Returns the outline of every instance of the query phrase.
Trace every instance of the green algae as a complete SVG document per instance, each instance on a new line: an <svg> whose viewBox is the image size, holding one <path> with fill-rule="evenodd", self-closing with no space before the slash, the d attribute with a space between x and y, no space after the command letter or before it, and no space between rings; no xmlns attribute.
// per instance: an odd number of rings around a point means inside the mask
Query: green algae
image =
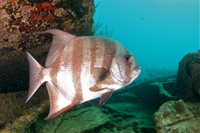
<svg viewBox="0 0 200 133"><path fill-rule="evenodd" d="M48 107L48 102L44 102L44 103L40 105L42 106L36 108L32 108L28 110L24 111L24 115L20 117L14 121L12 122L14 123L9 124L8 123L6 127L5 128L5 129L0 130L1 133L6 133L10 132L15 133L20 133L31 132L30 125L31 127L31 124L38 120L38 118L39 114L40 114L47 111Z"/></svg>

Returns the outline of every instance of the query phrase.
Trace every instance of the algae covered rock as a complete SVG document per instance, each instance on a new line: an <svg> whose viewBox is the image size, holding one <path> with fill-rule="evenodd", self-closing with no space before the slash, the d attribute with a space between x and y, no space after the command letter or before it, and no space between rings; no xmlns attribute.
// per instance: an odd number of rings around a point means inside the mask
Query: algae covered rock
<svg viewBox="0 0 200 133"><path fill-rule="evenodd" d="M62 120L63 120L61 124L59 126L55 132L56 133L67 132L74 133L78 132L89 131L93 129L101 126L105 124L109 121L109 116L105 114L99 109L95 107L87 107L89 108L84 108L79 110L68 113L65 113Z"/></svg>
<svg viewBox="0 0 200 133"><path fill-rule="evenodd" d="M25 103L26 97L28 93L27 91L15 92L11 92L4 94L0 94L0 108L1 106L0 113L0 129L4 128L6 125L6 130L4 131L19 130L17 125L21 125L18 127L25 129L25 125L28 129L29 128L28 125L31 125L33 121L35 121L40 113L48 111L49 105L47 92L45 88L42 89L39 89L35 94L35 95L31 100L31 101L26 104ZM11 124L12 122L12 128L10 128L11 126L10 122ZM0 130L0 132L4 132L2 131Z"/></svg>
<svg viewBox="0 0 200 133"><path fill-rule="evenodd" d="M163 104L159 109L154 115L154 120L156 131L159 133L167 132L168 133L175 133L173 132L180 133L195 133L200 132L199 122L200 120L200 103L186 103L182 100L178 100L180 101L169 101Z"/></svg>
<svg viewBox="0 0 200 133"><path fill-rule="evenodd" d="M183 57L183 58L179 63L178 73L177 78L176 88L175 88L178 95L182 97L182 99L187 100L200 100L200 53L199 51L194 53L189 53Z"/></svg>
<svg viewBox="0 0 200 133"><path fill-rule="evenodd" d="M0 49L6 49L4 48L11 49L21 50L24 48L29 48L40 44L45 43L44 38L39 38L42 36L42 32L45 30L54 28L63 30L71 33L77 35L91 35L92 31L93 18L94 10L94 4L93 0L67 0L69 1L62 0L51 2L48 0L39 0L35 1L29 0L4 0L0 2L0 37L1 35L0 42Z"/></svg>

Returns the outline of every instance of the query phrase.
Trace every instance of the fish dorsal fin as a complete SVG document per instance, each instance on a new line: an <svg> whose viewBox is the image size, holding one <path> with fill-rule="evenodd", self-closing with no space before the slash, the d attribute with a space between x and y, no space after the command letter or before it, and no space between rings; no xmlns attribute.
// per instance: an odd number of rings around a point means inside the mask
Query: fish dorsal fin
<svg viewBox="0 0 200 133"><path fill-rule="evenodd" d="M54 62L57 57L59 52L67 45L67 42L70 42L73 38L77 37L73 35L63 31L56 29L49 29L51 30L47 30L43 32L43 34L45 33L49 33L53 35L53 37L52 44L48 53L47 58L45 63L45 67L49 67L52 63L53 62Z"/></svg>
<svg viewBox="0 0 200 133"><path fill-rule="evenodd" d="M49 115L44 119L47 120L51 119L63 113L74 106L75 105L79 103L74 103L71 101L65 98L52 83L48 82L47 81L46 85L48 92L50 100L50 108Z"/></svg>
<svg viewBox="0 0 200 133"><path fill-rule="evenodd" d="M110 71L104 68L100 68L96 67L93 69L93 74L94 78L98 81L102 81L106 79L110 74Z"/></svg>
<svg viewBox="0 0 200 133"><path fill-rule="evenodd" d="M98 108L99 108L109 99L113 92L113 90L106 92L101 95L100 98Z"/></svg>

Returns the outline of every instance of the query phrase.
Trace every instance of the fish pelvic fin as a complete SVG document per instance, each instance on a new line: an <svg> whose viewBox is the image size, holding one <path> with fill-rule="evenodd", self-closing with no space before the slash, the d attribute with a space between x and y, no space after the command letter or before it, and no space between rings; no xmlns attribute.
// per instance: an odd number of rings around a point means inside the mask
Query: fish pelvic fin
<svg viewBox="0 0 200 133"><path fill-rule="evenodd" d="M27 103L32 96L41 85L44 81L43 81L44 79L43 72L42 72L44 68L44 67L41 66L28 52L26 52L29 64L29 89L26 101L24 102Z"/></svg>
<svg viewBox="0 0 200 133"><path fill-rule="evenodd" d="M111 90L107 92L102 94L100 97L98 108L99 108L104 105L105 102L109 99L112 94L114 90Z"/></svg>
<svg viewBox="0 0 200 133"><path fill-rule="evenodd" d="M48 92L50 100L50 110L48 116L43 120L49 120L63 113L77 104L78 104L78 101L74 100L75 101L71 100L70 100L64 97L55 86L52 82L46 82L46 85Z"/></svg>

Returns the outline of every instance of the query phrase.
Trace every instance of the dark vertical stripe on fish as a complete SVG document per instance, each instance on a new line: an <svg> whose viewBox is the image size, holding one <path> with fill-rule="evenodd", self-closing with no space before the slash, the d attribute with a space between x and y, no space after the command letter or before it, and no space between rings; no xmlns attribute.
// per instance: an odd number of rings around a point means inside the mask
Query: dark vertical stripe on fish
<svg viewBox="0 0 200 133"><path fill-rule="evenodd" d="M81 83L81 75L80 75L82 67L81 68L83 61L83 37L78 37L73 45L72 56L72 75L75 91L75 96L73 101L71 102L74 103L81 103L83 101L83 97Z"/></svg>
<svg viewBox="0 0 200 133"><path fill-rule="evenodd" d="M92 73L94 69L95 62L97 61L97 54L96 56L97 52L96 54L97 48L96 46L98 45L95 45L96 38L90 38L91 48L91 66L90 64L91 71L91 75L94 75Z"/></svg>
<svg viewBox="0 0 200 133"><path fill-rule="evenodd" d="M112 62L116 55L116 45L114 45L112 40L108 39L110 40L107 39L102 40L104 41L104 44L106 44L104 49L105 49L104 55L104 59L102 67L108 70L110 70L110 69Z"/></svg>
<svg viewBox="0 0 200 133"><path fill-rule="evenodd" d="M62 55L63 54L60 54L56 57L58 58L54 61L56 62L52 62L54 63L51 65L51 69L50 73L51 81L54 85L57 89L58 88L57 83L57 75L60 70L60 66Z"/></svg>

